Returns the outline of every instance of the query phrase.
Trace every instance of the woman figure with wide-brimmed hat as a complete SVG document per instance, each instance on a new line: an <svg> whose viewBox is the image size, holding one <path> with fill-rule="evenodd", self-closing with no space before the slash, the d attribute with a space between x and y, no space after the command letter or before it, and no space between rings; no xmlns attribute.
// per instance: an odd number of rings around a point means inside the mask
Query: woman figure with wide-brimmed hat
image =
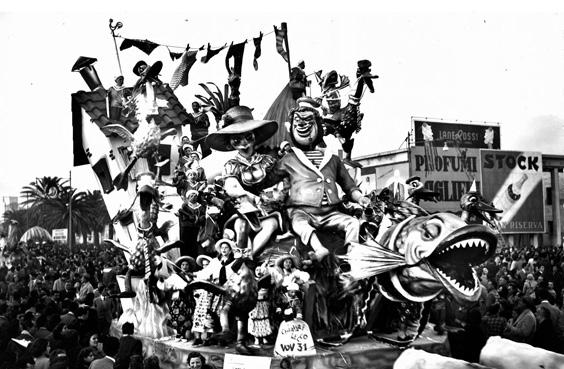
<svg viewBox="0 0 564 369"><path fill-rule="evenodd" d="M226 230L223 238L217 241L215 245L218 256L210 260L206 266L195 275L198 280L211 282L221 287L225 285L228 280L234 273L232 266L235 259L233 250L237 247L232 239L235 234L230 230ZM196 306L193 319L194 323L193 330L195 338L194 345L206 342L201 338L206 332L206 322L208 311L209 310L218 315L220 309L223 304L223 296L201 289L194 290L194 295L199 295L196 299ZM205 259L199 257L200 263Z"/></svg>
<svg viewBox="0 0 564 369"><path fill-rule="evenodd" d="M181 290L174 293L173 298L170 302L169 307L171 318L169 323L177 332L177 336L183 338L188 338L191 326L192 326L192 311L193 304L189 296ZM180 256L175 262L177 272L187 283L193 279L193 274L197 267L196 261L191 256Z"/></svg>
<svg viewBox="0 0 564 369"><path fill-rule="evenodd" d="M274 121L254 120L250 108L243 106L237 106L228 110L223 117L224 127L220 130L207 136L207 142L211 148L221 151L237 150L237 155L225 164L223 174L225 192L230 196L239 199L238 213L234 218L234 223L233 227L237 236L237 244L239 248L244 249L248 247L251 233L253 234L252 245L253 256L258 256L272 236L277 230L281 230L282 222L282 216L279 211L275 211L264 204L258 206L261 191L275 184L269 182L269 174L275 166L275 160L274 156L256 153L256 146L271 137L277 130L278 124ZM227 225L231 225L228 220Z"/></svg>
<svg viewBox="0 0 564 369"><path fill-rule="evenodd" d="M300 260L297 256L290 254L286 254L281 256L275 261L275 265L278 269L282 276L282 285L285 286L289 285L291 283L297 283L299 286L310 280L310 274L301 270L301 264Z"/></svg>

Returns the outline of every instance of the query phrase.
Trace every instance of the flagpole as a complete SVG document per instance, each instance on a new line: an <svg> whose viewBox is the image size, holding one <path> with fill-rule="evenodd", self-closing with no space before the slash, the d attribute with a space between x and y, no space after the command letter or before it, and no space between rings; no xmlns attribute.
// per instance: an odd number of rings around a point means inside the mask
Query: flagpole
<svg viewBox="0 0 564 369"><path fill-rule="evenodd" d="M291 69L290 52L288 38L287 28L287 24L286 22L282 22L281 24L281 28L284 32L285 35L284 40L286 50L287 54L287 61L288 67L289 77L291 77Z"/></svg>
<svg viewBox="0 0 564 369"><path fill-rule="evenodd" d="M110 17L109 22L109 27L111 31L115 48L120 74L121 75L123 76L119 53L116 40L115 30L120 28L124 25L121 22L117 22L115 26L112 25L113 21Z"/></svg>

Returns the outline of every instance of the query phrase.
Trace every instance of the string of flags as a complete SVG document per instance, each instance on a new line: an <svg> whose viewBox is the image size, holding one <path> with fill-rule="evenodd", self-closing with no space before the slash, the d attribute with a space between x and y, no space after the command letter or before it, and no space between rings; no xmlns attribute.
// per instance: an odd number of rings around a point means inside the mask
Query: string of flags
<svg viewBox="0 0 564 369"><path fill-rule="evenodd" d="M289 62L289 52L287 49L287 30L284 22L280 28L273 26L274 30L265 34L259 31L259 36L239 43L230 42L229 48L227 43L219 47L212 47L209 42L205 45L198 48L191 48L189 44L185 47L161 44L145 39L132 39L116 35L113 37L123 39L119 48L122 51L134 47L149 55L158 47L166 47L172 61L180 60L180 64L175 71L171 80L170 86L174 89L180 86L186 86L188 82L188 74L190 69L197 62L197 53L200 51L205 51L205 55L200 58L201 63L207 63L215 56L225 49L228 49L225 60L226 69L228 73L234 73L240 76L242 71L242 63L245 47L248 41L252 40L254 48L253 61L253 68L258 71L258 61L262 52L261 45L264 36L274 33L276 37L276 50L288 64ZM170 49L183 48L184 52L175 52ZM286 50L284 47L285 42Z"/></svg>

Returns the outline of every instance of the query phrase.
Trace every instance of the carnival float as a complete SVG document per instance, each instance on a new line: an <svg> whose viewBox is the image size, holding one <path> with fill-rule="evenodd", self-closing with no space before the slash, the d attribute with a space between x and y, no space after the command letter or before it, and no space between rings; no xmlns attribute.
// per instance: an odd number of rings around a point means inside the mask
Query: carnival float
<svg viewBox="0 0 564 369"><path fill-rule="evenodd" d="M262 120L253 115L253 102L244 102L241 68L244 46L231 43L226 56L227 82L220 88L221 80L200 84L201 92L193 102L180 102L174 90L188 84L188 74L199 50L187 48L174 62L178 65L168 84L160 74L164 63L139 61L132 69L138 79L132 87L123 87L123 75L115 78L116 85L106 89L96 73L95 58L79 56L71 70L82 75L90 90L72 93L73 138L76 165L90 164L96 176L117 235L107 243L124 251L130 267L126 275L117 277L122 292L111 297L119 299L124 312L114 326L132 322L148 353L159 355L163 366L179 367L190 351L200 351L210 363L223 364L231 354L270 358L273 369L288 363L295 368L366 367L391 367L403 348L412 347L448 355L443 339L427 326L431 300L446 292L461 304L478 301L481 285L473 268L493 256L497 245L496 209L476 191L470 191L461 200L461 215L426 212L424 202L434 198L415 177L411 179L409 197L398 200L385 189L362 194L355 179L358 166L352 159L354 137L361 129L361 103L372 104L369 93L375 89L371 61L359 59L353 79L334 70L315 74L321 95L307 96L308 79L302 62L291 68L287 38L287 26L274 27L277 50L288 64L289 80ZM123 39L120 49L158 47L150 41ZM326 138L333 135L341 145L340 152L327 148ZM262 35L254 40L254 65L259 57ZM223 50L208 46L205 63ZM209 134L210 117L220 128ZM190 126L191 137L182 136L182 126ZM111 35L122 26L110 20ZM405 360L397 363L397 368L425 367L404 365ZM192 103L192 114L183 106ZM417 356L416 349L403 354ZM229 159L217 164L229 152Z"/></svg>

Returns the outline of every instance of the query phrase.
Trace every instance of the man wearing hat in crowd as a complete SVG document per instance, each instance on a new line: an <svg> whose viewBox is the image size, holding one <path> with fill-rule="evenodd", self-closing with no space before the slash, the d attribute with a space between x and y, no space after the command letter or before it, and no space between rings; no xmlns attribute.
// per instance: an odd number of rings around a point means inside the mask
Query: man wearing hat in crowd
<svg viewBox="0 0 564 369"><path fill-rule="evenodd" d="M201 105L195 100L192 104L193 113L189 113L189 119L188 123L190 126L191 137L191 141L193 145L195 150L199 147L201 147L202 155L203 158L211 154L211 150L205 141L206 137L207 137L210 124L210 122L206 112L201 109Z"/></svg>
<svg viewBox="0 0 564 369"><path fill-rule="evenodd" d="M299 236L302 244L311 246L313 250L309 257L318 261L324 259L329 253L317 236L317 232L328 230L345 232L345 245L358 241L360 223L357 218L345 214L338 210L340 200L337 185L342 189L351 201L358 203L364 207L370 205L370 200L363 195L350 176L341 159L327 150L323 150L317 146L323 138L323 129L319 103L310 98L299 98L298 107L290 112L290 136L294 147L279 160L274 171L279 178L288 178L290 182L290 194L286 202L293 231Z"/></svg>

